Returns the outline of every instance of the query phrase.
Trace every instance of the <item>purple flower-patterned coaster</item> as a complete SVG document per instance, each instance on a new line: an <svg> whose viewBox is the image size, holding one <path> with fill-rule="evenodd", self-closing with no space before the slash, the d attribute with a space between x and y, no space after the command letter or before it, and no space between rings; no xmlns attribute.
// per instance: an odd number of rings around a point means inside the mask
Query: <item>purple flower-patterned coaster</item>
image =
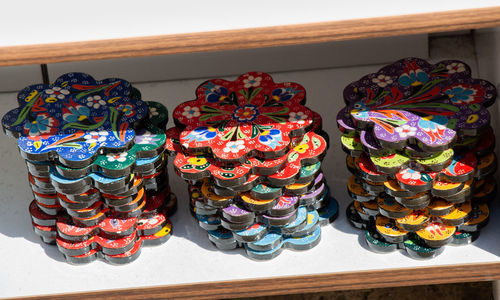
<svg viewBox="0 0 500 300"><path fill-rule="evenodd" d="M470 68L462 62L449 60L431 64L422 59L412 58L407 58L385 67L375 73L369 74L347 86L344 90L344 98L347 105L338 113L338 123L341 130L372 130L375 137L384 148L401 149L409 143L416 143L425 151L433 152L445 150L456 140L457 136L474 135L488 125L490 120L490 115L486 108L496 100L496 89L492 84L484 80L471 78Z"/></svg>

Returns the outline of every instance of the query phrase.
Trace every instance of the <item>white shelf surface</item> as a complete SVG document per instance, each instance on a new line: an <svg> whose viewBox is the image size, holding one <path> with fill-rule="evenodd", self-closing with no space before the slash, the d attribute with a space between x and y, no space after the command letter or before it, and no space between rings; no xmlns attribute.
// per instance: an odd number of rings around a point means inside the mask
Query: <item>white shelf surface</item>
<svg viewBox="0 0 500 300"><path fill-rule="evenodd" d="M376 1L354 0L341 2L324 0L311 1L293 0L279 0L275 1L257 0L245 2L226 0L217 0L209 2L196 0L174 1L151 1L140 3L130 0L112 0L108 1L90 0L84 3L59 0L47 1L20 0L3 3L0 13L0 27L9 30L3 30L0 39L0 47L9 46L101 40L107 39L176 34L288 25L378 17L397 16L409 14L431 13L455 10L499 6L498 0L447 0L435 1L431 0L411 1L383 0Z"/></svg>
<svg viewBox="0 0 500 300"><path fill-rule="evenodd" d="M431 260L413 260L401 251L388 254L378 254L368 251L360 231L350 226L345 217L345 209L350 201L346 192L346 183L349 175L345 165L345 155L339 145L340 134L336 127L335 115L343 105L341 93L344 86L367 73L376 71L380 66L360 66L355 67L272 74L276 82L294 81L303 85L307 90L308 106L322 114L324 118L324 128L330 134L331 146L325 159L323 167L334 197L340 202L339 218L331 225L322 228L321 244L310 250L301 252L286 250L274 260L259 262L250 260L243 253L243 249L221 252L214 247L189 213L187 207L187 185L171 171L170 184L179 199L179 210L172 218L174 235L166 244L157 247L143 248L142 253L134 263L118 267L99 260L81 267L67 264L55 246L45 245L31 229L28 207L32 197L28 184L26 168L17 150L15 140L0 134L0 253L1 281L0 297L39 295L168 285L241 279L249 279L298 275L404 268L411 272L411 268L423 266L439 266L471 263L500 262L500 241L497 229L500 225L500 209L497 201L493 204L490 224L482 230L480 238L473 244L460 247L448 246L440 256ZM145 100L154 100L164 103L171 113L177 104L193 98L195 89L204 79L137 84ZM464 60L477 70L472 47L454 47L452 42L447 49L455 49L454 53L439 51L431 55L435 60L454 57ZM16 106L15 93L0 94L0 115ZM491 111L496 132L499 133L497 107L493 106Z"/></svg>

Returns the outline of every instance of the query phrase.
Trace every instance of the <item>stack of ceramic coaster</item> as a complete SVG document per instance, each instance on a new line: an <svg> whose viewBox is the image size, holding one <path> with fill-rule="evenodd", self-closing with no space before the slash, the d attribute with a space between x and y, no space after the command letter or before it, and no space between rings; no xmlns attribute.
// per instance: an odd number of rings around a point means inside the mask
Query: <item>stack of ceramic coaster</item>
<svg viewBox="0 0 500 300"><path fill-rule="evenodd" d="M164 145L166 140L165 131L168 113L164 106L155 102L142 102L139 91L131 87L130 83L121 79L110 78L99 81L84 73L69 73L60 77L51 85L38 84L26 87L17 95L20 107L7 113L1 122L6 133L17 138L20 151L27 164L29 183L35 198L29 206L34 231L47 243L56 244L69 263L87 263L100 256L112 263L127 263L138 257L142 245L155 245L165 242L171 234L171 224L167 217L176 209L176 198L169 190Z"/></svg>
<svg viewBox="0 0 500 300"><path fill-rule="evenodd" d="M173 114L177 127L167 130L167 149L175 155L174 168L179 175L189 182L192 212L202 228L207 229L209 238L219 249L231 249L244 245L248 256L257 259L268 259L276 256L285 248L303 250L313 247L319 242L321 231L318 225L331 223L337 214L338 208L336 200L330 197L329 189L321 171L321 161L326 152L327 142L321 129L321 118L303 105L305 101L305 92L303 87L295 83L274 83L269 74L253 72L242 75L235 82L219 79L209 80L198 87L195 100L184 102L176 108Z"/></svg>
<svg viewBox="0 0 500 300"><path fill-rule="evenodd" d="M382 252L404 249L414 258L433 257L441 253L445 244L468 244L478 237L480 228L487 224L489 216L488 202L496 195L496 184L492 174L496 171L497 164L494 152L495 136L489 124L490 116L487 108L496 100L496 88L487 81L471 78L470 68L462 62L450 60L432 64L420 59L408 58L387 66L348 85L343 92L346 105L339 113L337 120L342 133L342 147L348 153L347 166L353 175L348 182L348 192L354 201L347 209L348 218L354 226L365 230L366 241L372 250Z"/></svg>

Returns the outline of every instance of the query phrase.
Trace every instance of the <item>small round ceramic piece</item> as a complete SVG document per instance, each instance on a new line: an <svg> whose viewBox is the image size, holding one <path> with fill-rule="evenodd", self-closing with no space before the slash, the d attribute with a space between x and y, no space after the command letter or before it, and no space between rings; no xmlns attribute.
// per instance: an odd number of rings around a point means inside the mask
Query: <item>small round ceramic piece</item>
<svg viewBox="0 0 500 300"><path fill-rule="evenodd" d="M429 193L427 193L423 192L411 197L394 197L395 200L402 205L410 209L415 209L417 210L425 208L429 203L431 198Z"/></svg>
<svg viewBox="0 0 500 300"><path fill-rule="evenodd" d="M492 174L496 170L497 166L497 161L496 156L494 152L489 153L489 154L479 157L476 171L475 176L477 178L483 177Z"/></svg>
<svg viewBox="0 0 500 300"><path fill-rule="evenodd" d="M384 187L384 183L382 182L373 182L365 179L361 179L361 184L364 189L369 193L373 195L378 195L383 192L384 192L385 188Z"/></svg>
<svg viewBox="0 0 500 300"><path fill-rule="evenodd" d="M477 205L474 205L468 221L458 227L457 230L467 232L477 232L488 223L489 219L489 214L490 214L488 205L486 203L482 203Z"/></svg>
<svg viewBox="0 0 500 300"><path fill-rule="evenodd" d="M403 206L394 200L394 198L385 194L383 194L377 198L377 203L380 214L389 218L394 219L402 218L410 214L411 210Z"/></svg>
<svg viewBox="0 0 500 300"><path fill-rule="evenodd" d="M346 216L351 225L356 228L360 229L364 229L367 227L369 216L365 218L361 218L360 215L357 210L354 206L354 203L352 203L347 207L346 212Z"/></svg>
<svg viewBox="0 0 500 300"><path fill-rule="evenodd" d="M388 218L384 216L379 215L376 219L375 227L377 231L387 242L396 244L401 243L407 238L408 232L397 226L394 220Z"/></svg>
<svg viewBox="0 0 500 300"><path fill-rule="evenodd" d="M372 219L379 214L377 202L375 201L366 202L362 202L354 201L353 203L354 207L358 214L364 221L368 221Z"/></svg>
<svg viewBox="0 0 500 300"><path fill-rule="evenodd" d="M351 174L356 175L360 174L359 169L358 171L357 166L359 163L359 158L348 155L346 157L346 165L349 172L351 172Z"/></svg>
<svg viewBox="0 0 500 300"><path fill-rule="evenodd" d="M443 252L444 247L430 247L427 245L417 237L413 237L404 242L404 246L407 252L412 258L419 259L428 259L433 258L437 256Z"/></svg>
<svg viewBox="0 0 500 300"><path fill-rule="evenodd" d="M443 216L449 214L453 210L454 206L454 204L444 199L434 197L429 204L427 208L428 208L428 212L430 216Z"/></svg>
<svg viewBox="0 0 500 300"><path fill-rule="evenodd" d="M458 231L456 231L452 241L450 244L453 245L465 245L469 244L473 242L479 237L480 233L479 231L472 232Z"/></svg>
<svg viewBox="0 0 500 300"><path fill-rule="evenodd" d="M388 179L384 184L385 192L389 195L395 197L412 197L417 195L418 194L401 188L398 181L393 179Z"/></svg>
<svg viewBox="0 0 500 300"><path fill-rule="evenodd" d="M256 212L264 212L272 208L278 203L278 199L266 200L260 200L255 198L249 193L245 193L240 195L240 197L245 208L251 211Z"/></svg>
<svg viewBox="0 0 500 300"><path fill-rule="evenodd" d="M212 190L208 182L208 180L204 180L204 182L201 188L201 192L206 202L213 207L220 208L226 207L227 206L233 202L233 197L225 197L216 195Z"/></svg>
<svg viewBox="0 0 500 300"><path fill-rule="evenodd" d="M465 184L464 185L462 189L462 190L453 195L447 196L443 199L445 199L450 202L455 203L462 203L472 198L472 189L471 187L474 181L474 179L473 178L463 183Z"/></svg>
<svg viewBox="0 0 500 300"><path fill-rule="evenodd" d="M458 204L455 204L454 207L450 213L446 215L443 215L439 217L445 225L446 224L452 226L458 226L463 224L469 220L472 209L471 203L472 202L469 201Z"/></svg>
<svg viewBox="0 0 500 300"><path fill-rule="evenodd" d="M433 220L428 223L426 227L416 232L417 235L430 247L437 248L445 245L451 241L456 230L456 226L450 226L446 225L439 221Z"/></svg>
<svg viewBox="0 0 500 300"><path fill-rule="evenodd" d="M387 242L383 240L383 239L378 232L376 232L369 230L365 230L365 239L367 243L367 244L372 251L379 253L387 253L392 252L398 249L398 244L390 243Z"/></svg>
<svg viewBox="0 0 500 300"><path fill-rule="evenodd" d="M404 217L396 219L396 224L403 229L410 232L415 232L425 227L430 219L428 215L427 216L428 213L426 209L422 210L413 210L411 213Z"/></svg>
<svg viewBox="0 0 500 300"><path fill-rule="evenodd" d="M444 197L444 198L455 194L462 190L464 186L464 182L453 182L446 178L440 178L442 179L438 179L434 180L431 192L434 196L439 197Z"/></svg>
<svg viewBox="0 0 500 300"><path fill-rule="evenodd" d="M497 187L495 179L493 176L488 176L488 178L483 181L479 181L479 183L475 185L474 186L473 198L472 201L476 203L482 203L491 201L496 195L497 193ZM478 184L482 182L481 186Z"/></svg>
<svg viewBox="0 0 500 300"><path fill-rule="evenodd" d="M388 149L384 151L381 155L373 156L375 155L369 156L372 162L378 172L389 174L394 174L404 167L404 166L410 162L410 158L404 154L398 152L393 150Z"/></svg>
<svg viewBox="0 0 500 300"><path fill-rule="evenodd" d="M359 157L363 151L363 149L358 132L356 131L353 131L349 132L345 132L341 137L341 145L343 150L349 155L355 157Z"/></svg>
<svg viewBox="0 0 500 300"><path fill-rule="evenodd" d="M388 177L388 174L377 171L373 163L367 155L363 155L356 161L355 159L354 163L358 162L357 163L356 167L359 171L359 174L362 178L373 182L382 183L386 181Z"/></svg>
<svg viewBox="0 0 500 300"><path fill-rule="evenodd" d="M406 168L396 173L395 177L399 184L402 189L415 193L425 192L431 189L433 181L437 174L438 173L432 172L421 172L413 168Z"/></svg>
<svg viewBox="0 0 500 300"><path fill-rule="evenodd" d="M474 153L475 152L467 152L465 153L455 153L452 160L450 164L440 172L440 176L448 179L453 182L464 182L473 178L476 171L477 164L478 162Z"/></svg>
<svg viewBox="0 0 500 300"><path fill-rule="evenodd" d="M371 201L375 199L377 197L374 195L372 195L365 190L363 188L360 183L360 179L355 176L351 176L348 181L347 186L349 196L354 200L361 202Z"/></svg>

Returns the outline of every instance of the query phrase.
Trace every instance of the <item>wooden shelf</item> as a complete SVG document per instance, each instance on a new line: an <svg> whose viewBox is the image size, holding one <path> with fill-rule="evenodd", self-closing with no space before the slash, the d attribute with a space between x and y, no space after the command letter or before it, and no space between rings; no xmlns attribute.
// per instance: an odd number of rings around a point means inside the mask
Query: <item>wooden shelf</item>
<svg viewBox="0 0 500 300"><path fill-rule="evenodd" d="M0 159L5 162L0 165L0 254L4 259L0 280L9 289L4 289L0 296L36 296L57 299L53 294L61 294L61 299L73 294L79 298L110 297L128 299L175 297L198 298L233 298L237 297L395 286L490 280L500 279L500 241L497 229L500 225L500 202L493 202L490 224L483 229L478 240L471 245L459 247L448 245L441 255L431 260L414 260L401 251L385 254L378 254L369 251L360 231L350 226L344 212L350 201L346 191L346 184L349 174L345 166L345 155L336 142L341 138L334 119L325 117L339 110L343 103L332 98L332 91L341 91L346 84L377 68L376 66L359 66L346 68L279 73L272 75L277 82L290 81L300 82L308 92L308 106L324 115L324 129L329 133L332 144L322 165L333 195L340 203L339 218L331 225L322 227L321 242L311 250L298 252L286 250L274 260L259 262L248 259L242 250L218 251L209 241L205 232L189 214L186 183L176 175L170 166L170 186L179 199L179 210L172 218L174 235L165 245L143 248L140 257L133 263L123 266L113 266L101 261L82 266L73 266L66 263L56 247L43 244L31 229L27 208L32 196L27 183L24 163L20 157L14 140L0 134ZM171 112L177 104L191 98L196 87L204 79L137 84L144 98L163 102ZM15 93L0 94L0 115L15 106ZM498 119L495 115L492 124L497 124Z"/></svg>
<svg viewBox="0 0 500 300"><path fill-rule="evenodd" d="M105 35L91 35L89 40L78 40L71 36L62 41L52 42L49 38L40 39L39 43L17 45L14 41L0 43L0 66L39 64L74 61L119 58L186 53L243 49L328 42L345 40L384 37L402 35L438 32L489 27L500 25L500 5L490 7L470 8L458 10L433 11L413 14L399 14L377 17L345 19L335 16L338 20L259 27L252 27L224 30L176 33L148 36L102 39ZM4 24L6 29L11 24ZM237 12L229 10L228 14ZM245 23L240 26L250 26ZM66 34L69 29L63 29Z"/></svg>
<svg viewBox="0 0 500 300"><path fill-rule="evenodd" d="M117 267L98 261L86 266L67 265L56 248L45 244L32 232L27 208L32 196L26 180L26 171L13 140L0 134L0 229L0 255L3 260L0 280L6 288L0 292L0 297L25 297L34 296L38 299L66 299L70 295L83 299L104 297L130 299L187 298L228 298L340 290L474 281L500 280L500 241L497 229L500 225L500 203L493 204L490 224L482 231L479 240L471 245L460 247L447 246L443 254L432 260L414 260L399 252L384 255L368 252L359 231L348 225L344 212L350 201L345 190L348 173L344 165L345 156L336 142L340 137L333 118L325 118L324 127L333 143L324 162L324 169L333 194L340 203L339 217L333 224L322 229L322 243L306 252L285 251L273 261L255 262L245 257L242 250L220 252L211 245L204 232L188 214L186 185L170 170L171 186L180 199L179 212L172 218L174 235L164 246L144 248L138 260L131 264ZM108 35L93 31L84 38L74 38L64 33L85 23L70 24L60 32L40 22L42 35L36 39L19 31L0 39L0 66L50 63L254 48L316 43L490 27L500 25L500 8L495 1L486 0L477 3L443 0L439 9L421 9L431 5L432 0L424 0L424 4L389 10L385 16L380 12L393 1L383 0L380 11L365 10L345 16L333 11L330 19L327 12L317 10L322 17L297 18L297 23L286 21L267 22L270 18L267 14L258 22L224 26L208 24L205 31L195 26L189 30L150 30L155 35L133 32L128 34L127 27L121 28L120 34ZM337 112L343 104L339 97L345 84L377 69L372 65L347 68L280 73L274 75L276 81L297 81L308 90L308 106L326 116ZM172 111L177 104L192 97L196 86L203 80L184 80L149 84L137 84L144 98L162 102ZM0 94L0 111L2 115L16 105L15 93ZM499 133L498 104L491 109L495 130ZM9 28L9 17L0 20L2 28ZM352 7L359 6L361 1L349 1ZM458 10L447 10L447 5ZM233 13L238 9L234 7L229 12ZM125 21L132 22L130 15Z"/></svg>

